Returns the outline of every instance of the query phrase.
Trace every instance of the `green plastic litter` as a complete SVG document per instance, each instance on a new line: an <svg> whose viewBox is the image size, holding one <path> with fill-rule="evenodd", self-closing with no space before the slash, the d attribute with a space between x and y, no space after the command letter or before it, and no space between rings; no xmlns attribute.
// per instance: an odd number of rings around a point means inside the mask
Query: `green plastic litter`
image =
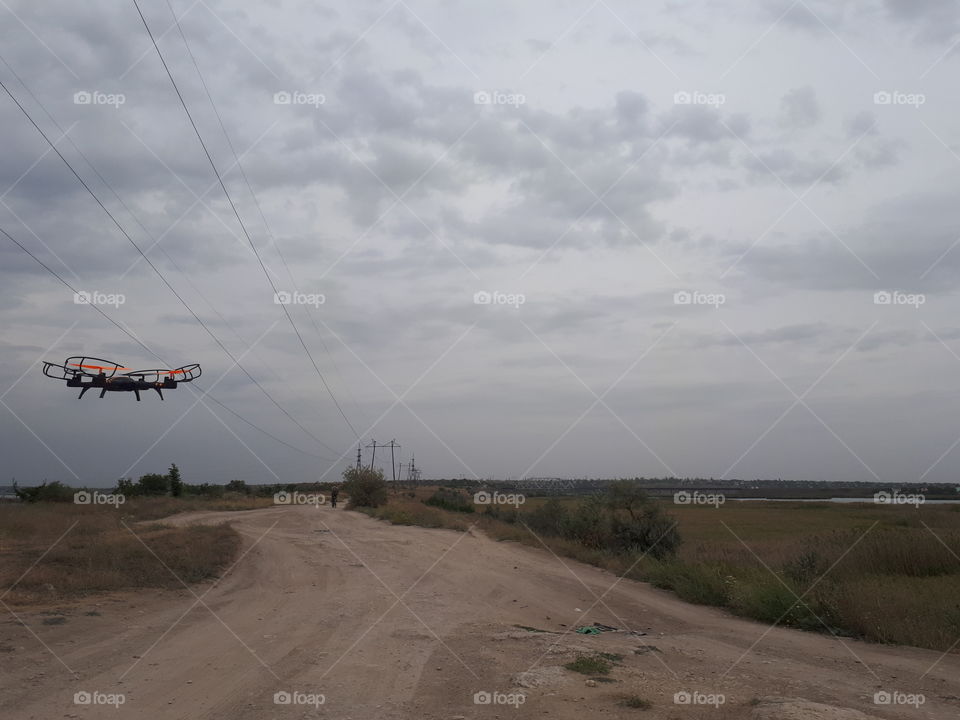
<svg viewBox="0 0 960 720"><path fill-rule="evenodd" d="M598 627L590 625L585 626L581 626L576 629L576 633L588 635L598 635L602 632Z"/></svg>

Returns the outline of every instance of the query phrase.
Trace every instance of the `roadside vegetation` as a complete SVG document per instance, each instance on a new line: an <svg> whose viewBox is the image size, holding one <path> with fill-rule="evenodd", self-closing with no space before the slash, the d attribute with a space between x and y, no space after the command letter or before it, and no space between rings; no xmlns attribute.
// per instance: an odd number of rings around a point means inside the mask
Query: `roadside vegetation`
<svg viewBox="0 0 960 720"><path fill-rule="evenodd" d="M0 586L7 590L3 601L12 606L53 605L96 593L135 588L182 588L184 583L196 583L215 577L229 566L239 551L242 538L228 525L167 525L156 521L175 514L192 511L250 510L273 505L273 486L268 494L237 481L225 486L185 484L175 463L166 474L146 474L137 481L122 479L112 491L72 488L56 481L26 488L14 487L19 502L0 502Z"/></svg>
<svg viewBox="0 0 960 720"><path fill-rule="evenodd" d="M63 503L5 503L0 506L0 585L9 590L3 601L13 606L55 604L94 593L132 588L182 588L182 583L195 583L214 577L228 566L239 550L241 537L228 525L165 526L150 519L188 508L173 509L181 502L174 499L143 498L118 506Z"/></svg>
<svg viewBox="0 0 960 720"><path fill-rule="evenodd" d="M376 470L368 468L357 468L351 467L343 472L343 490L349 497L347 509L368 508L376 508L386 504L388 495L387 489L382 470Z"/></svg>
<svg viewBox="0 0 960 720"><path fill-rule="evenodd" d="M670 504L669 499L651 499L629 483L618 483L598 497L529 498L517 508L507 505L475 505L473 513L461 509L474 496L458 488L418 488L389 494L387 503L367 512L389 522L463 531L475 526L497 540L518 542L606 568L611 571L673 592L687 602L724 607L735 614L769 623L885 643L904 644L946 651L954 646L960 630L960 505L908 506L803 502L729 502L719 507Z"/></svg>

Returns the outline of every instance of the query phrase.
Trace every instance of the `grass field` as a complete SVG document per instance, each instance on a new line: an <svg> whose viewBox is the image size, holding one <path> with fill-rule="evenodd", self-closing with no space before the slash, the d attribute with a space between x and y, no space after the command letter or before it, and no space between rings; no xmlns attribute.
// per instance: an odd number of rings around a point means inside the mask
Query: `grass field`
<svg viewBox="0 0 960 720"><path fill-rule="evenodd" d="M953 649L960 635L960 505L895 506L804 502L729 502L719 507L664 504L677 523L683 541L675 555L663 559L613 554L554 537L534 535L522 518L546 499L530 498L513 523L495 519L484 512L469 514L424 505L434 489L391 495L389 504L368 512L387 521L464 530L475 525L496 539L519 542L569 556L672 591L688 602L724 607L737 614L757 620L886 643L906 644L941 650ZM578 503L580 499L564 498L563 503Z"/></svg>
<svg viewBox="0 0 960 720"><path fill-rule="evenodd" d="M117 508L107 505L76 505L72 503L0 503L0 585L5 591L3 601L12 606L53 604L94 593L129 588L177 588L215 576L235 557L240 545L240 536L226 524L211 526L168 526L154 521L175 513L192 510L242 510L271 505L272 499L227 498L220 499L133 498Z"/></svg>

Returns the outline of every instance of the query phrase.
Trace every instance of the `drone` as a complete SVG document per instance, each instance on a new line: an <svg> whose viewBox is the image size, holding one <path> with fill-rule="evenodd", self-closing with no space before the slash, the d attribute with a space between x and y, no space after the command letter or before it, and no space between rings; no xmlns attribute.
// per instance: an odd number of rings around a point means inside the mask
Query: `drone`
<svg viewBox="0 0 960 720"><path fill-rule="evenodd" d="M134 392L137 401L141 401L140 390L155 390L163 401L162 389L174 389L182 382L189 382L201 376L200 365L195 363L171 370L165 369L155 369L128 371L129 369L107 360L83 356L68 358L61 364L44 361L43 372L45 376L60 380L65 380L67 387L81 388L78 399L82 398L85 393L92 388L100 388L100 399L108 392Z"/></svg>

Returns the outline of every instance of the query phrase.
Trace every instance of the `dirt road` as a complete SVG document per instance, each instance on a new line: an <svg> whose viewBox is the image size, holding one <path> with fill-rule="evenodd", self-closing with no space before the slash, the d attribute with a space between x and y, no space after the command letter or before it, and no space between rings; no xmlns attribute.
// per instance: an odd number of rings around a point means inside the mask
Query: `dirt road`
<svg viewBox="0 0 960 720"><path fill-rule="evenodd" d="M352 720L627 717L779 720L960 717L960 657L922 650L888 647L765 626L680 601L648 586L532 548L489 540L480 534L391 526L355 513L323 507L286 507L239 513L205 513L177 517L175 522L231 522L245 538L244 556L218 582L177 592L114 595L63 608L66 623L41 613L8 614L0 626L0 716L11 720L68 718L249 719L324 717ZM607 682L562 667L578 657L599 652L614 655ZM635 631L583 636L570 631L592 621ZM653 705L645 711L620 705L625 696L639 696ZM877 692L891 693L892 705L874 703Z"/></svg>

